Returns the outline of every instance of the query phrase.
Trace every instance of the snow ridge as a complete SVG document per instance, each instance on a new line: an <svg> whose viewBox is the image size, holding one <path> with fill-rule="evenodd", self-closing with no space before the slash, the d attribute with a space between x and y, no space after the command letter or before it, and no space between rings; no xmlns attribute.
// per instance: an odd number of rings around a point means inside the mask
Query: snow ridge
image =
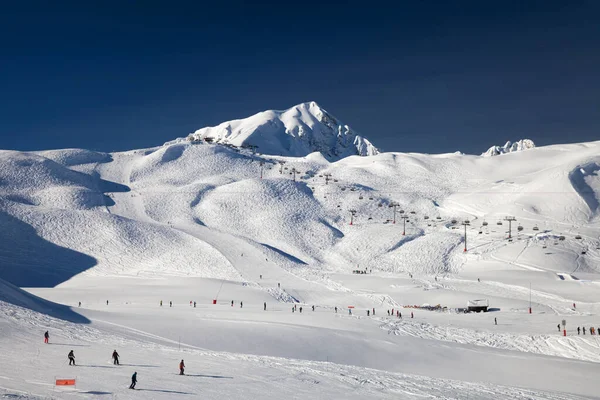
<svg viewBox="0 0 600 400"><path fill-rule="evenodd" d="M493 146L489 148L486 152L481 155L485 157L494 156L509 153L518 152L535 148L534 142L530 139L522 139L518 141L513 143L509 141L506 142L504 146Z"/></svg>
<svg viewBox="0 0 600 400"><path fill-rule="evenodd" d="M297 105L284 111L276 111L272 110L261 112L247 118L225 122L213 127L206 127L198 130L188 136L187 141L198 142L206 141L239 147L251 147L263 154L297 157L303 157L314 152L320 152L331 161L341 159L351 155L368 156L379 154L379 150L369 141L344 124L313 101Z"/></svg>

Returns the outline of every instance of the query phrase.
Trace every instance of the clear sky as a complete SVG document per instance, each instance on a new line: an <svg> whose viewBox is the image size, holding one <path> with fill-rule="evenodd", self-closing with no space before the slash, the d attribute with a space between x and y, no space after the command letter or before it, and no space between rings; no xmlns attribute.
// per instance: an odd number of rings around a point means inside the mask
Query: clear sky
<svg viewBox="0 0 600 400"><path fill-rule="evenodd" d="M283 109L312 99L385 151L454 152L481 153L493 144L525 137L533 139L538 145L600 139L600 0L436 1L419 0L386 2L285 2L250 4L227 2L129 0L125 1L27 1L3 2L0 18L0 148L26 150L74 147L111 151L155 146L200 128L268 109Z"/></svg>

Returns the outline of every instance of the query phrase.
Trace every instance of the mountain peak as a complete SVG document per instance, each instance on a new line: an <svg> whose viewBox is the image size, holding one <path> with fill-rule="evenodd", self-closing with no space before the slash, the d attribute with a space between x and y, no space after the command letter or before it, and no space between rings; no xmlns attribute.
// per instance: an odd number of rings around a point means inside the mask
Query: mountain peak
<svg viewBox="0 0 600 400"><path fill-rule="evenodd" d="M261 112L247 118L225 122L213 127L202 128L189 135L187 140L194 141L200 141L208 139L216 143L228 144L240 147L247 146L255 146L258 152L265 154L300 157L316 152L321 152L327 159L336 160L352 155L366 156L378 154L379 150L369 142L320 106L314 101L302 103L282 111L270 110Z"/></svg>
<svg viewBox="0 0 600 400"><path fill-rule="evenodd" d="M536 147L534 143L531 139L522 139L516 142L512 143L508 141L502 146L493 146L489 148L486 152L480 155L487 157L491 156L495 156L508 153L517 152L531 149Z"/></svg>

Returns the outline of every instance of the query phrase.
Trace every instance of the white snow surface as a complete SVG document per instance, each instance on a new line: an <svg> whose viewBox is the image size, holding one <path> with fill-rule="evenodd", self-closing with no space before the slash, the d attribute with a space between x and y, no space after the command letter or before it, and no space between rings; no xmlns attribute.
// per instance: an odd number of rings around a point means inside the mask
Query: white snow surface
<svg viewBox="0 0 600 400"><path fill-rule="evenodd" d="M239 147L248 146L256 146L258 153L294 157L302 157L314 152L320 152L330 160L336 160L352 155L368 156L378 154L379 150L365 138L359 135L313 101L300 104L283 111L264 111L247 118L225 122L213 127L202 128L189 135L187 139L193 141L203 140L210 138L216 143L227 144Z"/></svg>
<svg viewBox="0 0 600 400"><path fill-rule="evenodd" d="M446 154L385 153L339 159L310 151L300 157L254 154L248 149L182 141L161 147L109 154L73 149L38 152L0 151L0 359L4 367L0 373L0 397L31 399L63 398L178 399L315 398L356 399L476 398L555 399L598 398L596 379L600 357L599 335L590 335L590 327L600 328L600 179L600 142L547 146L499 157ZM490 313L462 313L469 300L488 300ZM77 378L77 388L54 388L54 378ZM66 354L73 348L79 365L66 366ZM138 390L127 389L132 372L138 371ZM110 355L115 348L122 356L120 367L111 364ZM178 375L177 364L185 358L187 376ZM44 344L42 334L50 331L50 344ZM508 217L515 217L508 240ZM577 335L577 327L586 327L586 335Z"/></svg>

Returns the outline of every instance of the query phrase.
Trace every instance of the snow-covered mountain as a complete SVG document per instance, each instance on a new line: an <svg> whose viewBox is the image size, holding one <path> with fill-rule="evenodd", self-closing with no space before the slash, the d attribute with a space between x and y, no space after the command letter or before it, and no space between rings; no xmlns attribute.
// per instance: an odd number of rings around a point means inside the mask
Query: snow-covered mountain
<svg viewBox="0 0 600 400"><path fill-rule="evenodd" d="M33 152L0 151L0 354L11 368L2 370L0 396L31 400L101 393L124 399L179 399L266 398L392 399L433 397L572 400L596 398L595 373L600 362L595 335L578 336L575 328L597 326L600 273L600 142L547 146L505 157L452 154L382 153L369 157L352 156L331 162L317 152L303 157L286 157L211 143L191 143L183 139L168 145L116 153L71 149ZM258 121L274 121L250 134L304 143L276 127L311 122L311 133L336 125L323 113L318 124L309 104ZM495 312L465 314L462 308L472 299L486 299ZM77 377L77 392L62 391L53 384L55 377ZM141 395L118 383L135 370L139 371ZM74 367L61 363L71 345L83 365ZM170 372L183 356L190 372L186 377ZM113 367L107 358L116 347L126 363ZM559 333L561 319L569 320L566 338ZM49 330L51 345L42 344L42 333Z"/></svg>
<svg viewBox="0 0 600 400"><path fill-rule="evenodd" d="M368 156L375 155L380 152L373 144L319 106L316 102L307 102L295 106L284 111L277 111L271 110L258 113L248 118L224 122L214 127L206 127L198 130L187 137L188 141L210 141L223 144L228 144L238 147L255 147L257 151L262 154L296 157L302 157L314 152L320 152L330 160L337 160L351 155Z"/></svg>
<svg viewBox="0 0 600 400"><path fill-rule="evenodd" d="M495 156L503 154L522 151L531 149L536 147L533 141L529 139L522 139L516 142L511 143L511 141L507 141L504 146L492 146L484 153L481 155L487 157L490 156Z"/></svg>

